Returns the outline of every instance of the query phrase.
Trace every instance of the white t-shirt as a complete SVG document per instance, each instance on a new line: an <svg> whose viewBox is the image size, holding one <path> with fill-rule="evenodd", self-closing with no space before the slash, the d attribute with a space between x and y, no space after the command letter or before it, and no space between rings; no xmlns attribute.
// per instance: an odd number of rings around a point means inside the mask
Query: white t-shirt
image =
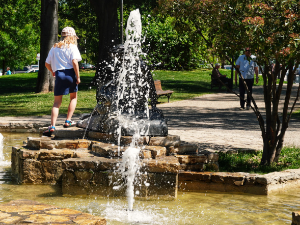
<svg viewBox="0 0 300 225"><path fill-rule="evenodd" d="M52 47L50 51L46 60L46 63L50 64L53 71L54 72L58 70L71 69L73 68L72 60L75 59L78 61L80 61L82 60L81 55L79 51L77 46L73 44L68 45L70 46L67 45L61 48L56 47Z"/></svg>
<svg viewBox="0 0 300 225"><path fill-rule="evenodd" d="M244 79L253 79L254 77L255 70L253 69L256 67L258 67L256 62L252 61L256 59L256 57L252 55L250 56L251 60L250 61L248 60L246 55L240 55L236 62L236 65L239 65L240 67L239 69Z"/></svg>

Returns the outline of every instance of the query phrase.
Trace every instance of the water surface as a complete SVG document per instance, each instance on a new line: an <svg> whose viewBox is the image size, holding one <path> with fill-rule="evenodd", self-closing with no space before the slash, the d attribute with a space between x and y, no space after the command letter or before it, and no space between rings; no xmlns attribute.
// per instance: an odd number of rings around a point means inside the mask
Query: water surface
<svg viewBox="0 0 300 225"><path fill-rule="evenodd" d="M10 170L10 165L2 165L0 168L0 203L18 199L29 199L60 207L64 207L82 211L106 218L109 224L117 225L142 224L176 224L180 225L187 224L234 224L273 224L277 225L286 224L291 224L292 214L293 211L300 211L300 187L295 189L267 196L252 195L232 193L214 192L178 192L178 200L170 201L157 200L155 201L135 200L132 212L128 210L127 198L108 198L93 196L70 197L62 195L61 190L59 186L44 185L18 185L11 181ZM21 145L28 136L37 137L37 134L1 133L4 137L3 141L4 145L3 150L4 160L9 162L11 157L11 150L12 146Z"/></svg>

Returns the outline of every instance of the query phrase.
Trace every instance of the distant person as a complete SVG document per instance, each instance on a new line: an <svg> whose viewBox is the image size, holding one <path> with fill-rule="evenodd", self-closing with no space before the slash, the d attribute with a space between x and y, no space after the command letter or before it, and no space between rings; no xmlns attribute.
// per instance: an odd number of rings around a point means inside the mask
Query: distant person
<svg viewBox="0 0 300 225"><path fill-rule="evenodd" d="M248 46L245 50L244 54L240 56L239 57L236 62L236 68L240 70L241 75L244 79L251 94L252 94L252 89L254 82L254 72L256 75L256 83L258 83L258 78L259 80L258 73L258 66L256 62L254 61L255 57L255 56L251 55L250 49ZM243 110L245 105L244 94L245 96L245 88L244 83L239 73L239 82L240 102L240 109ZM247 100L246 109L249 110L251 105L251 99L249 94L247 92ZM235 83L237 80L237 74L238 72L236 70L235 75Z"/></svg>
<svg viewBox="0 0 300 225"><path fill-rule="evenodd" d="M232 89L233 86L232 81L231 79L226 77L226 75L222 75L219 71L220 65L219 63L216 63L214 69L213 67L212 76L213 79L217 79L219 78L224 84L227 83L230 90L231 89Z"/></svg>
<svg viewBox="0 0 300 225"><path fill-rule="evenodd" d="M62 96L70 94L70 101L66 120L63 126L66 128L76 125L71 119L76 107L77 103L77 98L78 84L82 81L80 80L79 67L78 62L82 60L81 55L78 49L77 44L77 38L75 31L72 27L66 27L62 30L61 37L61 41L55 44L51 49L46 60L45 65L46 67L51 73L55 78L54 98L54 102L51 113L51 124L48 128L43 134L50 137L55 130L55 126L59 111L62 101Z"/></svg>
<svg viewBox="0 0 300 225"><path fill-rule="evenodd" d="M10 67L8 67L7 66L6 75L11 75L12 74L10 70Z"/></svg>

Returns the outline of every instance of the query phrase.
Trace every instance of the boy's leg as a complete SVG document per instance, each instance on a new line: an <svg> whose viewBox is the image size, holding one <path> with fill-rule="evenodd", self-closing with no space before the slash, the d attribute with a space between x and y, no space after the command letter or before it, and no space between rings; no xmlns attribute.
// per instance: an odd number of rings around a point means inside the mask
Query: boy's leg
<svg viewBox="0 0 300 225"><path fill-rule="evenodd" d="M68 109L67 117L66 120L71 121L71 119L75 110L77 103L77 92L72 92L74 93L70 93L70 101Z"/></svg>
<svg viewBox="0 0 300 225"><path fill-rule="evenodd" d="M55 126L59 112L59 109L61 105L62 101L62 95L58 96L54 96L54 102L51 113L51 125L54 126Z"/></svg>

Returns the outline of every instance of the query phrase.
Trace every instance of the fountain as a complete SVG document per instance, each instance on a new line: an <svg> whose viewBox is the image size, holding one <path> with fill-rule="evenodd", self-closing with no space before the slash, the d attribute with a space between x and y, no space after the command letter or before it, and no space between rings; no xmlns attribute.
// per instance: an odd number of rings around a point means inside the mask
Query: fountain
<svg viewBox="0 0 300 225"><path fill-rule="evenodd" d="M61 207L68 207L102 216L117 224L139 223L146 224L165 224L169 223L180 224L199 224L219 223L226 224L254 222L256 218L248 215L248 211L263 212L266 219L258 221L268 221L269 213L265 213L265 201L270 205L270 213L274 214L271 199L264 196L259 198L261 206L257 207L257 198L247 196L247 202L242 204L244 195L227 195L204 190L224 190L234 192L244 192L249 193L253 190L261 194L267 189L263 184L273 183L263 176L257 177L247 174L236 174L205 172L199 173L207 167L217 170L218 166L218 155L213 153L197 154L197 146L182 142L178 136L168 135L168 129L162 111L156 108L156 96L152 77L146 66L140 58L141 51L140 46L140 24L138 11L134 11L128 20L129 28L125 29L129 37L123 46L116 46L111 50L112 58L101 71L98 71L97 104L92 113L84 116L78 124L79 128L65 129L58 127L53 137L29 137L25 146L14 146L12 153L12 171L18 182L26 185L17 185L0 195L0 199L12 192L10 199L29 197L50 204L57 204ZM279 224L286 219L287 215L277 218ZM25 184L34 184L34 192ZM294 208L296 203L289 203L288 208ZM235 203L237 207L226 207ZM151 108L147 107L149 97ZM155 198L156 201L143 201ZM214 208L214 213L210 212L210 208ZM177 201L164 201L172 199ZM127 195L127 200L122 199Z"/></svg>
<svg viewBox="0 0 300 225"><path fill-rule="evenodd" d="M161 110L156 107L157 100L153 78L142 58L141 41L141 23L139 10L134 10L130 15L127 23L126 34L126 42L121 46L115 46L111 51L112 59L97 71L97 103L92 113L83 117L78 123L76 128L65 129L57 126L53 137L28 138L26 145L22 147L15 146L12 151L12 172L20 184L60 184L64 195L91 195L111 197L118 197L127 196L128 209L132 211L135 198L156 199L176 199L179 185L179 171L203 171L205 167L218 168L218 154L210 153L197 155L197 145L181 142L179 136L168 135L168 130L166 121Z"/></svg>
<svg viewBox="0 0 300 225"><path fill-rule="evenodd" d="M3 144L4 146L3 141L3 136L0 132L0 167L7 166L11 164L9 161L5 161L5 159L3 151Z"/></svg>
<svg viewBox="0 0 300 225"><path fill-rule="evenodd" d="M93 111L92 115L85 115L86 119L78 122L77 126L91 130L106 133L117 134L119 137L128 135L133 136L138 133L144 136L167 136L168 132L167 125L161 110L157 109L156 104L157 99L154 82L151 73L141 58L143 54L141 47L141 22L139 10L131 11L127 24L126 33L126 40L124 45L114 46L110 51L112 58L105 65L101 65L96 74L97 94L96 93L98 103ZM148 98L151 104L151 110L148 106Z"/></svg>

